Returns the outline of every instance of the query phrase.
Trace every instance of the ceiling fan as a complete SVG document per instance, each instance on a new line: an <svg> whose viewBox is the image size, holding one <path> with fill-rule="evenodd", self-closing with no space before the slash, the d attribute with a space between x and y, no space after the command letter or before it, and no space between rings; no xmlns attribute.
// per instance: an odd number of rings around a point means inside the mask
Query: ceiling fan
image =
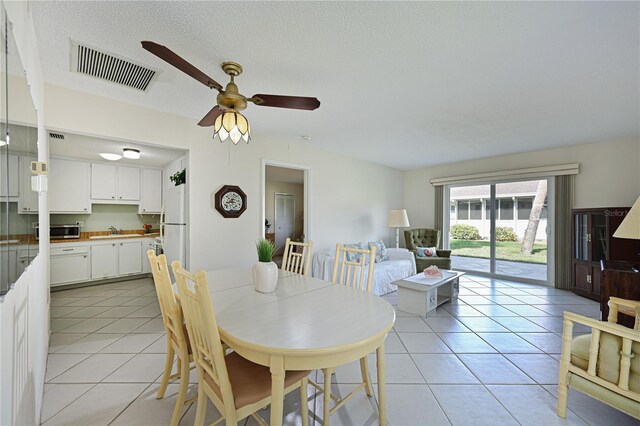
<svg viewBox="0 0 640 426"><path fill-rule="evenodd" d="M250 129L247 119L239 112L247 108L247 103L251 102L258 106L263 106L307 110L316 110L320 105L320 101L314 97L304 97L261 94L256 94L249 98L240 93L233 79L242 73L243 69L241 65L233 61L222 62L221 67L230 78L230 82L224 87L210 77L168 48L151 41L141 41L143 48L210 88L218 91L217 104L200 121L198 125L203 127L214 126L214 136L218 135L221 142L229 138L236 144L241 138L248 142Z"/></svg>

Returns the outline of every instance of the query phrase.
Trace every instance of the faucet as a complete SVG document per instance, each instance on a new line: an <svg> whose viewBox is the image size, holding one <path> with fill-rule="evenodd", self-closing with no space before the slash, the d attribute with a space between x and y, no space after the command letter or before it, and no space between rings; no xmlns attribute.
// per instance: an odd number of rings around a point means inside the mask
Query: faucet
<svg viewBox="0 0 640 426"><path fill-rule="evenodd" d="M111 230L112 234L115 234L113 235L117 234L117 228L113 227L115 226L111 226L110 225L109 230Z"/></svg>

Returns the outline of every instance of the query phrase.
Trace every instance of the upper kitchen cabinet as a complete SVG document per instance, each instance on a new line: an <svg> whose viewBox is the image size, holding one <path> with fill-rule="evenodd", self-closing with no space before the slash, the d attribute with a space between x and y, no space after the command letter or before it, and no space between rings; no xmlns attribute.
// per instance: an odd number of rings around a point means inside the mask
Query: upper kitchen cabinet
<svg viewBox="0 0 640 426"><path fill-rule="evenodd" d="M0 173L0 197L8 197L13 198L19 196L19 159L18 155L10 155L8 157L8 174Z"/></svg>
<svg viewBox="0 0 640 426"><path fill-rule="evenodd" d="M156 169L141 169L140 172L140 186L141 190L140 193L139 214L156 214L160 213L162 205L162 170Z"/></svg>
<svg viewBox="0 0 640 426"><path fill-rule="evenodd" d="M126 166L118 166L109 164L91 163L91 200L97 202L106 202L115 203L140 201L140 169L136 167Z"/></svg>
<svg viewBox="0 0 640 426"><path fill-rule="evenodd" d="M49 205L51 213L91 213L90 190L90 166L88 162L70 160L56 159L50 159L50 165L48 182L49 190Z"/></svg>
<svg viewBox="0 0 640 426"><path fill-rule="evenodd" d="M31 179L32 175L31 170L31 162L38 160L34 157L21 156L19 165L20 169L20 195L18 201L18 213L23 214L34 214L38 213L38 193L31 189Z"/></svg>

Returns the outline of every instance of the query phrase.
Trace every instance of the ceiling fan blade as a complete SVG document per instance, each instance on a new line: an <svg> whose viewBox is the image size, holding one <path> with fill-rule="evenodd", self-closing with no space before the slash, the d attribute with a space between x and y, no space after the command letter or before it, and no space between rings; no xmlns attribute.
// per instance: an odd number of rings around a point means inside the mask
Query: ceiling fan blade
<svg viewBox="0 0 640 426"><path fill-rule="evenodd" d="M312 97L283 96L279 95L257 94L247 100L254 102L256 105L263 106L307 110L315 110L320 106L320 102L316 97Z"/></svg>
<svg viewBox="0 0 640 426"><path fill-rule="evenodd" d="M218 91L222 90L222 86L217 82L171 50L164 46L151 41L142 41L142 47L146 50L192 77L205 85Z"/></svg>
<svg viewBox="0 0 640 426"><path fill-rule="evenodd" d="M217 104L216 106L211 109L202 119L198 124L198 126L206 127L213 126L215 122L215 120L222 112L222 111Z"/></svg>

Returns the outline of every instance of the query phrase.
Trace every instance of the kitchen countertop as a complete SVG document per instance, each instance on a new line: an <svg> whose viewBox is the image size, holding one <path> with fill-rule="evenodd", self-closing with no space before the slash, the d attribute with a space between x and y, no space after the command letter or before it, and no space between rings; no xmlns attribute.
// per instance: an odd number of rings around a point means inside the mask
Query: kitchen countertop
<svg viewBox="0 0 640 426"><path fill-rule="evenodd" d="M53 244L75 243L82 242L103 241L124 239L128 240L142 238L154 238L160 235L159 232L141 233L137 230L133 231L124 230L122 234L115 235L108 231L96 232L82 232L80 238L72 239L63 239L49 240Z"/></svg>

